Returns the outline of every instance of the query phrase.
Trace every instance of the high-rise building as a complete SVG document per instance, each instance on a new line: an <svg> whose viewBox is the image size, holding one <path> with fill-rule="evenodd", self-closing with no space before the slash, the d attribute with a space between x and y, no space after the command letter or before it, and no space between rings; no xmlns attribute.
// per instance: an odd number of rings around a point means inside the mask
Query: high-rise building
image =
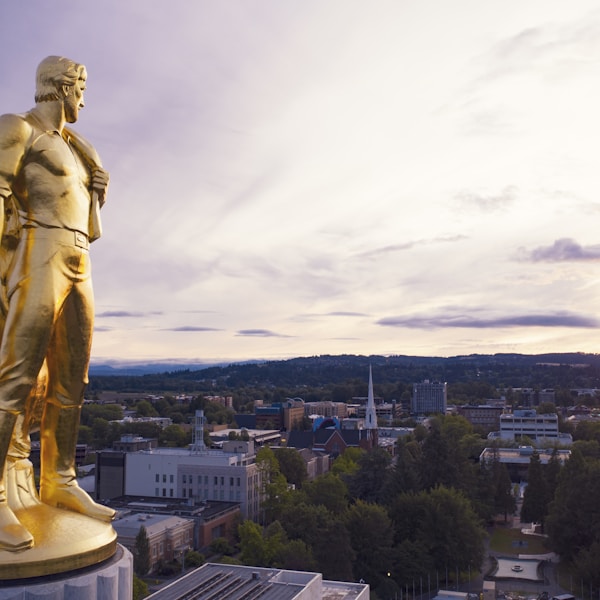
<svg viewBox="0 0 600 600"><path fill-rule="evenodd" d="M447 404L447 383L443 382L433 382L425 380L421 383L413 383L413 393L411 405L411 413L415 415L424 415L434 413L445 413Z"/></svg>

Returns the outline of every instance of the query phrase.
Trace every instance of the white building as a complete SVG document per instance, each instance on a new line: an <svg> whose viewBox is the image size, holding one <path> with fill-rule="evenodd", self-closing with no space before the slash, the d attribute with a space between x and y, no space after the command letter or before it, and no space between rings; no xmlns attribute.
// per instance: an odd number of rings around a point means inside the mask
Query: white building
<svg viewBox="0 0 600 600"><path fill-rule="evenodd" d="M239 502L242 514L245 518L257 520L263 495L262 474L256 463L253 443L236 441L226 443L223 450L207 450L194 452L183 448L162 448L125 454L124 494L132 496L145 496L165 498L187 498L190 504L198 504L205 500L213 500Z"/></svg>
<svg viewBox="0 0 600 600"><path fill-rule="evenodd" d="M537 444L551 442L567 445L572 444L572 435L559 432L558 421L558 415L554 413L548 414L539 414L533 409L515 410L514 413L500 415L500 431L491 432L488 436L488 439L498 439L518 441L525 437L529 438L533 442Z"/></svg>

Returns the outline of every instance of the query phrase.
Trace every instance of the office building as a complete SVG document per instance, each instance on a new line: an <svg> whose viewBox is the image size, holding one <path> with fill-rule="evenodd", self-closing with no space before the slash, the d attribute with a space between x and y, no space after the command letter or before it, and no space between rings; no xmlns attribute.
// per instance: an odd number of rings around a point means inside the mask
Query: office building
<svg viewBox="0 0 600 600"><path fill-rule="evenodd" d="M425 415L435 413L440 413L445 414L447 406L447 383L443 382L433 382L425 379L422 383L413 383L413 394L411 404L411 413L414 415Z"/></svg>

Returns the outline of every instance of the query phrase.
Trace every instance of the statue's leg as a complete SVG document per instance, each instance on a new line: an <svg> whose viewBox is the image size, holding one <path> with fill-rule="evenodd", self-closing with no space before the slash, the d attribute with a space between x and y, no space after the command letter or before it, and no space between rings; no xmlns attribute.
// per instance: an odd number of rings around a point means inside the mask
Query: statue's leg
<svg viewBox="0 0 600 600"><path fill-rule="evenodd" d="M7 469L7 479L6 483L8 502L13 511L38 505L40 501L35 483L34 471L33 466L29 458L31 451L30 433L39 429L47 387L47 367L45 361L36 383L28 398L25 412L18 415L8 452Z"/></svg>
<svg viewBox="0 0 600 600"><path fill-rule="evenodd" d="M34 242L33 237L28 234L19 243L10 262L10 267L3 275L3 322L2 341L0 345L0 472L2 476L0 488L0 547L17 551L29 547L33 544L32 536L18 521L11 507L23 508L35 501L35 488L28 462L20 462L29 452L28 427L26 405L42 367L49 343L55 313L61 309L55 298L59 297L54 283L58 279L48 265L54 260L52 254ZM11 456L20 464L23 469L7 469ZM26 501L20 499L20 487L28 490L30 498ZM16 443L10 448L11 441Z"/></svg>
<svg viewBox="0 0 600 600"><path fill-rule="evenodd" d="M91 281L85 280L77 285L66 300L61 314L56 323L48 354L49 386L41 428L41 467L40 496L43 503L75 511L100 520L109 522L115 517L115 511L93 501L87 493L79 487L76 478L75 455L81 408L87 377L87 373L93 325L93 302L91 294Z"/></svg>
<svg viewBox="0 0 600 600"><path fill-rule="evenodd" d="M79 487L76 477L75 458L75 453L81 408L60 406L49 400L45 407L42 430L41 477L40 492L42 501L47 504L81 513L100 520L110 522L115 517L115 510L94 502L87 493Z"/></svg>
<svg viewBox="0 0 600 600"><path fill-rule="evenodd" d="M12 551L18 551L30 548L33 544L33 537L29 532L19 521L9 506L7 498L6 479L6 467L8 450L17 418L17 414L4 410L0 410L0 463L1 467L0 486L0 549Z"/></svg>

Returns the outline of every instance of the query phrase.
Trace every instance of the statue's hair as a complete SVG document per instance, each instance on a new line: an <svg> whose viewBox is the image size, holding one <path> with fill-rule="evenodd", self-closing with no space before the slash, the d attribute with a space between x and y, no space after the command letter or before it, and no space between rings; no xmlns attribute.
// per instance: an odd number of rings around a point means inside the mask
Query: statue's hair
<svg viewBox="0 0 600 600"><path fill-rule="evenodd" d="M37 68L36 77L36 83L35 102L43 102L61 99L61 87L65 85L70 86L74 85L78 80L84 76L85 70L85 66L63 57L53 56L49 56L42 61Z"/></svg>

